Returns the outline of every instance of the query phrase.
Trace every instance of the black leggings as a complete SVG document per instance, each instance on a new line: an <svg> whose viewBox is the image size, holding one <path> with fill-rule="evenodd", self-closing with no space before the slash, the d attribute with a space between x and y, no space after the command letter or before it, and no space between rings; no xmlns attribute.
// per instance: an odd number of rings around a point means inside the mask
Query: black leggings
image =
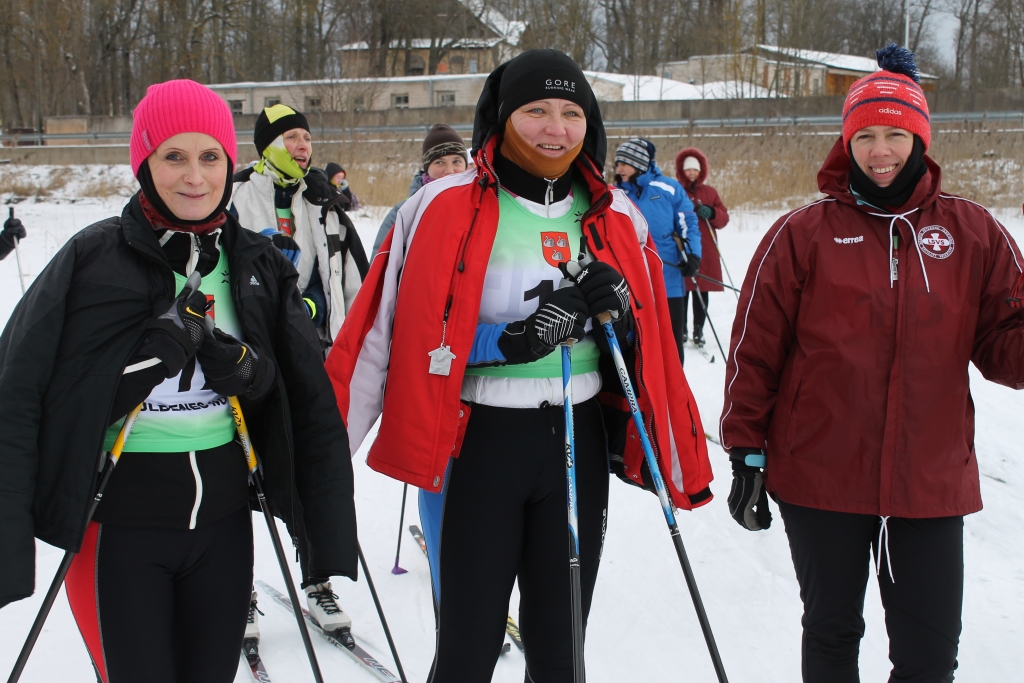
<svg viewBox="0 0 1024 683"><path fill-rule="evenodd" d="M696 295L692 297L692 315L694 336L698 335L702 336L706 318L706 308L709 303L709 292L701 291L699 300ZM692 294L697 294L694 292L685 292L682 303L682 310L684 317L687 304ZM683 321L683 329L686 329L685 318ZM700 304L703 300L703 306Z"/></svg>
<svg viewBox="0 0 1024 683"><path fill-rule="evenodd" d="M474 405L459 457L452 461L445 494L440 543L440 586L437 649L429 683L484 683L490 681L502 645L511 592L518 576L520 592L519 624L526 654L527 679L536 683L573 682L573 668L565 457L563 444L564 416L562 408L510 409ZM606 519L609 477L605 433L596 399L574 406L583 619L586 623L598 571Z"/></svg>
<svg viewBox="0 0 1024 683"><path fill-rule="evenodd" d="M69 603L102 683L230 683L236 675L250 599L253 562L253 537L249 508L243 507L221 519L194 530L126 527L90 523L80 554L76 556L66 581Z"/></svg>
<svg viewBox="0 0 1024 683"><path fill-rule="evenodd" d="M685 310L686 297L668 297L667 300L674 337L678 348L679 358L682 365L685 359L685 355L683 349L683 335L686 329Z"/></svg>
<svg viewBox="0 0 1024 683"><path fill-rule="evenodd" d="M953 681L960 633L963 592L963 516L925 519L887 518L888 543L883 542L879 558L879 536L881 520L878 516L826 511L779 502L804 605L802 653L802 670L804 683L859 683L859 646L865 630L863 609L872 549L880 565L879 586L890 644L891 683L948 683Z"/></svg>

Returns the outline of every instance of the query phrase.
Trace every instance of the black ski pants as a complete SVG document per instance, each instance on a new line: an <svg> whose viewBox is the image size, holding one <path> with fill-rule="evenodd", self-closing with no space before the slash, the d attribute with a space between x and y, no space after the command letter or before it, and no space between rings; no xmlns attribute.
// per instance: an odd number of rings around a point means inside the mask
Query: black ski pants
<svg viewBox="0 0 1024 683"><path fill-rule="evenodd" d="M236 675L249 606L253 569L253 537L249 508L243 507L221 519L192 530L90 524L81 552L77 555L66 580L67 596L101 683L231 683Z"/></svg>
<svg viewBox="0 0 1024 683"><path fill-rule="evenodd" d="M674 337L675 338L681 364L684 364L685 356L683 348L684 345L683 336L686 332L686 296L682 297L668 297L667 300Z"/></svg>
<svg viewBox="0 0 1024 683"><path fill-rule="evenodd" d="M685 314L687 303L692 297L692 315L694 336L698 335L703 336L703 330L706 320L706 312L709 301L709 292L701 291L698 299L695 292L686 292L683 298L682 306L682 310L684 318L683 323L683 329L686 330Z"/></svg>
<svg viewBox="0 0 1024 683"><path fill-rule="evenodd" d="M440 578L437 647L429 683L489 683L503 642L511 592L518 576L520 592L519 624L525 649L527 679L537 683L572 683L573 659L565 446L563 408L513 409L473 405L461 451L451 464L446 490L440 536L439 570ZM587 619L598 571L606 519L609 474L606 440L598 402L594 399L574 406L583 621Z"/></svg>
<svg viewBox="0 0 1024 683"><path fill-rule="evenodd" d="M826 511L779 502L804 605L802 651L802 670L804 683L859 683L859 646L865 630L863 610L872 550L881 569L878 581L890 645L889 657L893 665L889 683L946 683L953 682L961 624L963 593L963 516L921 519L888 517L880 551L879 540L882 520L879 516Z"/></svg>

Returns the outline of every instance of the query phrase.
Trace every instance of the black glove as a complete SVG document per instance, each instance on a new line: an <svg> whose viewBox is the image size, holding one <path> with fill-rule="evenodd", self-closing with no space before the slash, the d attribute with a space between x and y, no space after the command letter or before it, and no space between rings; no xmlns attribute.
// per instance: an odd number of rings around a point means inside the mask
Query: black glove
<svg viewBox="0 0 1024 683"><path fill-rule="evenodd" d="M624 278L614 267L602 262L592 261L586 265L582 265L575 261L559 264L564 277L575 283L586 300L589 316L594 318L608 311L614 321L623 318L630 309L630 295L628 286Z"/></svg>
<svg viewBox="0 0 1024 683"><path fill-rule="evenodd" d="M701 204L697 208L695 212L697 216L706 220L712 220L715 216L715 211L713 207Z"/></svg>
<svg viewBox="0 0 1024 683"><path fill-rule="evenodd" d="M581 341L585 335L585 324L588 317L587 303L579 288L574 286L557 289L543 297L537 310L524 320L508 324L498 341L498 348L505 357L507 364L518 364L531 362L546 356L558 346L568 340Z"/></svg>
<svg viewBox="0 0 1024 683"><path fill-rule="evenodd" d="M688 279L695 277L699 270L701 259L692 254L687 253L685 256L685 261L680 263L680 269L684 278Z"/></svg>
<svg viewBox="0 0 1024 683"><path fill-rule="evenodd" d="M746 464L746 455L762 455L762 449L746 448L732 448L730 456L733 469L733 482L728 498L729 511L733 518L743 527L752 531L768 529L771 524L772 516L768 503L768 495L763 483L763 468Z"/></svg>
<svg viewBox="0 0 1024 683"><path fill-rule="evenodd" d="M148 331L140 345L138 354L159 358L166 368L166 377L175 377L203 344L205 328L204 321L208 304L206 296L199 290L186 286L165 313L147 324Z"/></svg>
<svg viewBox="0 0 1024 683"><path fill-rule="evenodd" d="M19 218L10 217L4 223L3 229L0 233L0 239L9 247L13 249L17 241L24 239L27 234L22 222Z"/></svg>
<svg viewBox="0 0 1024 683"><path fill-rule="evenodd" d="M271 389L275 375L275 369L273 363L261 356L250 346L215 328L212 333L207 335L202 346L196 356L206 378L205 387L223 396L239 396L249 399L259 399Z"/></svg>

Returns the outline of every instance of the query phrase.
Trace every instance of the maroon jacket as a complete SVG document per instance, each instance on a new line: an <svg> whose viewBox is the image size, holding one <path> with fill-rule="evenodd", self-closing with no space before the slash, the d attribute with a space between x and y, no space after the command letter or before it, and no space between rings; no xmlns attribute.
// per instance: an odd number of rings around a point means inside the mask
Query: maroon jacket
<svg viewBox="0 0 1024 683"><path fill-rule="evenodd" d="M1005 302L1021 278L1021 254L1010 236L982 205L940 191L940 168L926 155L927 171L908 202L895 213L859 204L848 189L849 159L839 139L818 174L819 189L828 197L783 216L767 233L749 265L734 324L720 430L724 449L767 446L767 488L787 502L819 509L914 518L962 515L981 509L978 468L974 445L974 408L969 389L968 362L973 362L987 379L1017 389L1024 388L1024 311ZM890 272L890 248L897 265Z"/></svg>
<svg viewBox="0 0 1024 683"><path fill-rule="evenodd" d="M723 280L721 263L717 243L717 235L712 232L724 228L729 220L728 212L715 189L705 183L708 176L708 164L705 155L696 148L686 148L678 154L675 161L677 179L683 186L694 205L695 210L701 204L711 206L716 214L709 220L698 217L702 241L702 255L700 273L719 282ZM683 163L688 156L696 157L700 164L700 172L697 180L693 182L688 181L683 173ZM699 278L700 291L724 291L722 287ZM694 291L695 287L691 278L686 283L687 291Z"/></svg>

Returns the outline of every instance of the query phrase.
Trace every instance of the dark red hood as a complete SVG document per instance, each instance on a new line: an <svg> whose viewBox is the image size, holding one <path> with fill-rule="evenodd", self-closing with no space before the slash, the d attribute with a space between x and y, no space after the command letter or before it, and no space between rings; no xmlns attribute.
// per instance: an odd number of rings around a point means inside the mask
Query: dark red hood
<svg viewBox="0 0 1024 683"><path fill-rule="evenodd" d="M705 155L699 150L693 147L684 149L676 156L675 163L677 180L686 187L691 185L683 173L683 164L686 158L690 156L696 157L700 165L700 172L697 180L692 184L691 191L705 182L708 176L708 163Z"/></svg>
<svg viewBox="0 0 1024 683"><path fill-rule="evenodd" d="M849 180L851 160L840 136L834 145L818 173L817 178L819 191L843 203L860 208L865 211L873 211L872 207L859 204L849 188ZM941 190L941 170L937 163L925 154L924 159L928 169L910 198L903 207L899 207L897 213L919 207L923 208L935 202Z"/></svg>

